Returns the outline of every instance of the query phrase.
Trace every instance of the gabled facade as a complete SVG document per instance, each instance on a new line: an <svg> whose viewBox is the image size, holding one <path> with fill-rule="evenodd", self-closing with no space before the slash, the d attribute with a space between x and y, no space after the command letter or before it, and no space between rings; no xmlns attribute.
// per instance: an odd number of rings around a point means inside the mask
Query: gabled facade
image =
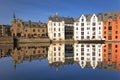
<svg viewBox="0 0 120 80"><path fill-rule="evenodd" d="M108 20L104 21L103 28L103 36L106 40L106 41L110 40L109 41L113 40L111 41L119 41L120 39L120 13L118 16L115 17L117 18L113 18L113 15L111 18L107 18L107 19Z"/></svg>
<svg viewBox="0 0 120 80"><path fill-rule="evenodd" d="M48 22L48 26L47 24L48 30L48 35L51 41L52 40L64 40L68 38L71 39L73 36L73 25L74 19L69 17L60 17L57 12L56 15L52 17L49 17Z"/></svg>
<svg viewBox="0 0 120 80"><path fill-rule="evenodd" d="M98 63L98 62L102 62L102 45L100 44L79 44L75 43L74 46L74 61L80 63L78 64L82 67L80 68L83 68L88 64L86 63L90 63L91 67L94 69L97 67Z"/></svg>
<svg viewBox="0 0 120 80"><path fill-rule="evenodd" d="M13 16L12 25L10 29L12 37L19 37L32 38L36 38L47 37L47 24L40 22L33 22L29 20L30 21L23 21L20 19L15 19L15 15Z"/></svg>
<svg viewBox="0 0 120 80"><path fill-rule="evenodd" d="M76 19L75 18L74 27L74 40L102 40L102 26L103 24L101 20L97 18L99 17L98 16L94 14L92 15L82 15L80 18Z"/></svg>

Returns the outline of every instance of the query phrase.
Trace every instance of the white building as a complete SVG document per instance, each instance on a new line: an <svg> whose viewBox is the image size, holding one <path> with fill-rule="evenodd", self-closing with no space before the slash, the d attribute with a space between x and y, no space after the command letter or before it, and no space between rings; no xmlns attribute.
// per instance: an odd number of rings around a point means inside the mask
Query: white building
<svg viewBox="0 0 120 80"><path fill-rule="evenodd" d="M56 62L60 62L64 63L65 61L65 44L61 44L57 43L56 44L52 44L49 46L48 53L48 60L49 64L55 63Z"/></svg>
<svg viewBox="0 0 120 80"><path fill-rule="evenodd" d="M90 63L91 67L94 69L97 67L98 63L98 62L102 62L102 45L100 44L76 44L75 42L74 47L74 61L79 63L79 64L83 69L85 67L87 63Z"/></svg>
<svg viewBox="0 0 120 80"><path fill-rule="evenodd" d="M48 28L48 35L51 41L52 40L65 40L65 34L66 36L65 30L66 32L65 27L67 26L73 26L74 19L72 18L66 17L62 17L58 16L58 13L56 13L56 15L52 17L49 17L48 22L48 26L47 24ZM71 28L72 27L70 27L70 28Z"/></svg>
<svg viewBox="0 0 120 80"><path fill-rule="evenodd" d="M93 14L94 15L82 15L80 18L76 19L75 18L74 27L74 40L101 40L102 38L102 28L103 24L101 19L101 15L97 15Z"/></svg>

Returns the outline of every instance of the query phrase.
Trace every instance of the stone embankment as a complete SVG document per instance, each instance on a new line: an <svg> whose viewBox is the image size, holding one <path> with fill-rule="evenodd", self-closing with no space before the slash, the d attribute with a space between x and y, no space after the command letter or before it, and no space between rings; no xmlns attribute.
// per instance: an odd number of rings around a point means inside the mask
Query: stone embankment
<svg viewBox="0 0 120 80"><path fill-rule="evenodd" d="M13 44L13 42L14 42L12 37L1 37L0 40L0 44Z"/></svg>

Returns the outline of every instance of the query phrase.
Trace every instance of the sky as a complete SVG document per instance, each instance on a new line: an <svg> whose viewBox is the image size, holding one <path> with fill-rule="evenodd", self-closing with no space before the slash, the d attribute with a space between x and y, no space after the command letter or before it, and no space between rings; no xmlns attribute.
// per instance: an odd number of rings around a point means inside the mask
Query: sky
<svg viewBox="0 0 120 80"><path fill-rule="evenodd" d="M115 11L119 11L120 9L120 0L0 0L0 24L11 24L12 16L15 11L16 17L17 18L19 18L23 20L23 21L27 21L29 20L33 21L38 22L38 21L45 22L47 23L49 15L50 16L54 16L57 11L59 15L62 16L68 17L68 16L76 18L80 16L82 14L89 14L105 12Z"/></svg>

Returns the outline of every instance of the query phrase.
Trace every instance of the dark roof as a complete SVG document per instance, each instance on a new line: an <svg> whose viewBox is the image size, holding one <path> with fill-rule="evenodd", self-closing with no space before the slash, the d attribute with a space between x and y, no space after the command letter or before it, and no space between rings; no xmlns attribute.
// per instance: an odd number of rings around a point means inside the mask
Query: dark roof
<svg viewBox="0 0 120 80"><path fill-rule="evenodd" d="M25 27L46 27L47 25L47 24L39 22L33 22L30 21L26 22L22 22Z"/></svg>
<svg viewBox="0 0 120 80"><path fill-rule="evenodd" d="M59 22L64 21L66 25L67 24L73 24L74 22L74 18L70 17L62 17L58 15L56 15L52 17L51 16L47 19L50 20L52 20L54 22Z"/></svg>
<svg viewBox="0 0 120 80"><path fill-rule="evenodd" d="M120 13L120 11L115 11L111 12L107 12L97 14L102 16L102 21L107 21L105 20L111 19L116 20L118 16Z"/></svg>
<svg viewBox="0 0 120 80"><path fill-rule="evenodd" d="M32 22L31 20L27 21L23 21L20 19L16 19L18 20L22 23L24 27L47 27L47 24L45 23L39 22L41 21L37 22Z"/></svg>

